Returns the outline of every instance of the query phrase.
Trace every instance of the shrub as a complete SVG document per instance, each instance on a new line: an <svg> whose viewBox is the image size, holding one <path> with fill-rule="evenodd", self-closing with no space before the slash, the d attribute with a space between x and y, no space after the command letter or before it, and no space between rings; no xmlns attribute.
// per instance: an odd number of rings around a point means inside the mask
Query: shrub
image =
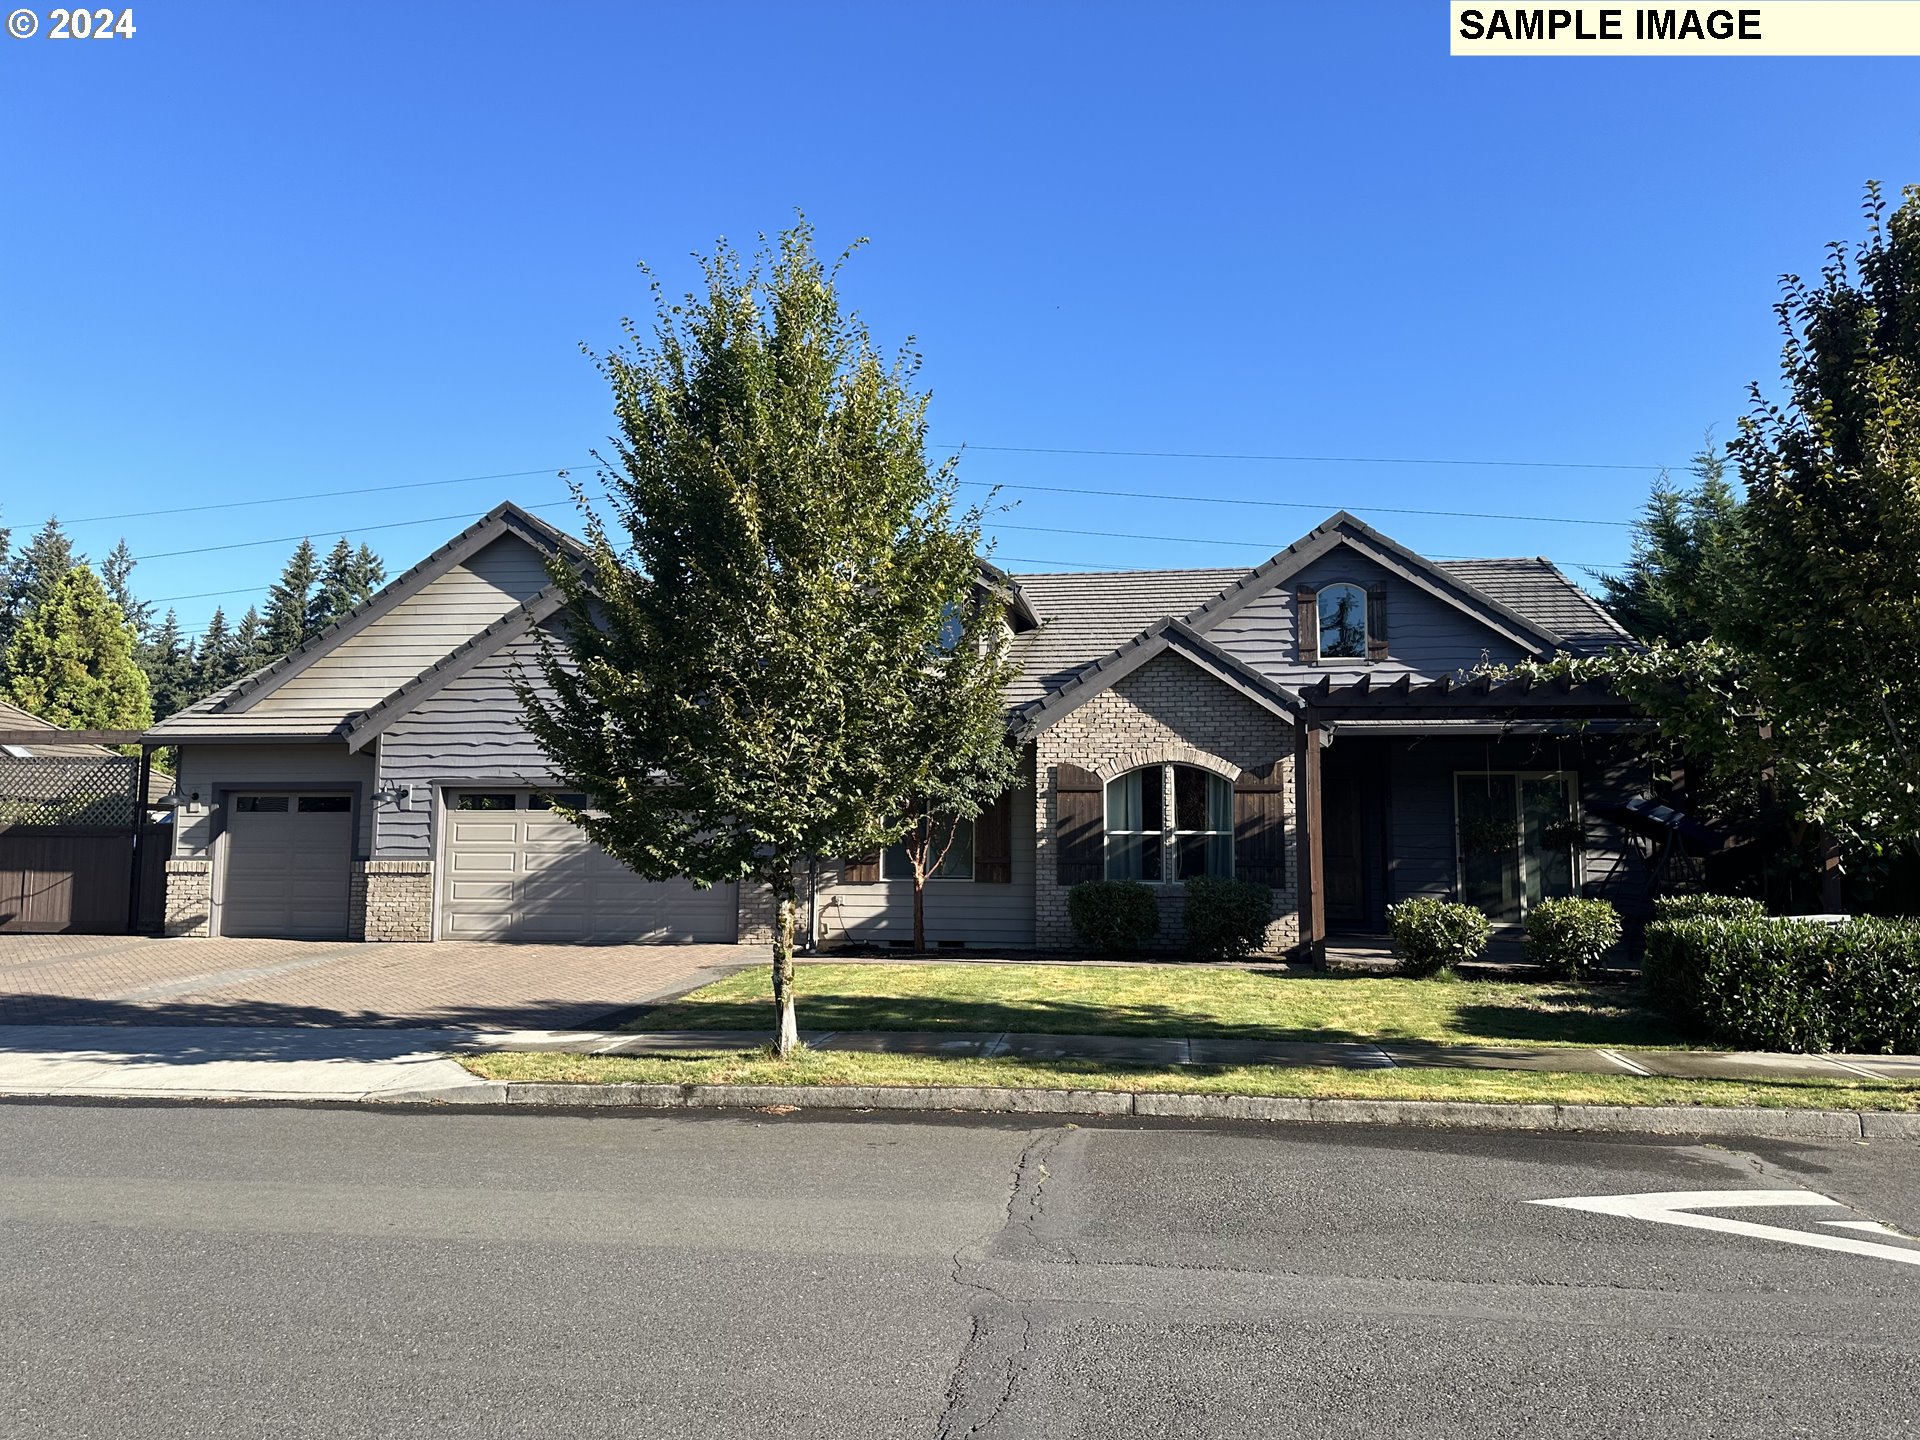
<svg viewBox="0 0 1920 1440"><path fill-rule="evenodd" d="M1135 953L1147 947L1159 929L1159 910L1154 891L1142 882L1128 880L1098 880L1072 886L1068 895L1069 918L1075 933L1083 945L1096 950L1120 953Z"/></svg>
<svg viewBox="0 0 1920 1440"><path fill-rule="evenodd" d="M1763 918L1768 912L1762 902L1747 897L1709 894L1660 897L1654 901L1655 920L1662 921L1706 918L1719 919Z"/></svg>
<svg viewBox="0 0 1920 1440"><path fill-rule="evenodd" d="M1390 934L1402 961L1402 973L1422 978L1474 959L1483 952L1492 935L1492 924L1483 913L1471 906L1428 898L1415 898L1390 906L1387 912Z"/></svg>
<svg viewBox="0 0 1920 1440"><path fill-rule="evenodd" d="M1543 900L1529 911L1524 946L1526 955L1559 977L1581 979L1598 965L1603 955L1619 941L1622 931L1620 918L1612 905L1602 900L1560 898Z"/></svg>
<svg viewBox="0 0 1920 1440"><path fill-rule="evenodd" d="M1184 923L1188 949L1197 959L1240 960L1262 949L1273 910L1273 893L1269 886L1250 881L1220 877L1195 877L1185 882Z"/></svg>
<svg viewBox="0 0 1920 1440"><path fill-rule="evenodd" d="M1717 1042L1735 1047L1793 1051L1902 1053L1920 1050L1920 922L1857 918L1839 925L1749 916L1742 918L1661 919L1648 927L1645 975L1652 994L1678 1018Z"/></svg>

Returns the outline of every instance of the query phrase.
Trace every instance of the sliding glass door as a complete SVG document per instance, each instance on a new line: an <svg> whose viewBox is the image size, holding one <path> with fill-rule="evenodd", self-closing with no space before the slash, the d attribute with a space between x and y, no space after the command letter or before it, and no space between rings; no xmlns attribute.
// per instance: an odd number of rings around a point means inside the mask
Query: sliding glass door
<svg viewBox="0 0 1920 1440"><path fill-rule="evenodd" d="M1456 849L1460 898L1496 920L1518 922L1542 899L1576 893L1578 828L1574 776L1564 772L1456 772Z"/></svg>

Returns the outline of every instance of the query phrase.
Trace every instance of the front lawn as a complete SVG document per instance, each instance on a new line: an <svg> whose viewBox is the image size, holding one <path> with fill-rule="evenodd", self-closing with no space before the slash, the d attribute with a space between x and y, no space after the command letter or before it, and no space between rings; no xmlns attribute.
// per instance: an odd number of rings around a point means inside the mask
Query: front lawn
<svg viewBox="0 0 1920 1440"><path fill-rule="evenodd" d="M621 1084L979 1086L1323 1098L1626 1105L1664 1105L1902 1111L1920 1110L1920 1088L1908 1085L1808 1078L1744 1081L1529 1072L1424 1069L1360 1071L1317 1067L1237 1066L1136 1067L1080 1062L963 1059L809 1051L784 1062L761 1054L721 1053L664 1058L504 1052L460 1056L466 1069L491 1080Z"/></svg>
<svg viewBox="0 0 1920 1440"><path fill-rule="evenodd" d="M1181 965L1106 966L1027 964L874 964L806 963L796 970L801 1029L816 1031L879 1030L1183 1036L1316 1041L1382 1041L1666 1048L1690 1043L1664 1016L1648 1007L1637 987L1285 975ZM711 984L632 1023L632 1030L772 1030L769 973L757 967Z"/></svg>

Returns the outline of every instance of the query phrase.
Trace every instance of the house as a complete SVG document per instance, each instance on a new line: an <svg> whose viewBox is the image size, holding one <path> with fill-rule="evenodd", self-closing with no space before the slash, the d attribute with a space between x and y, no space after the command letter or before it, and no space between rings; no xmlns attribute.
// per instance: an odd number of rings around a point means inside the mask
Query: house
<svg viewBox="0 0 1920 1440"><path fill-rule="evenodd" d="M1125 876L1155 884L1167 939L1177 939L1184 877L1234 873L1272 885L1277 897L1272 944L1317 950L1330 930L1379 931L1389 902L1419 893L1462 897L1511 922L1544 895L1582 893L1631 898L1636 881L1624 844L1588 810L1642 789L1622 733L1640 723L1603 690L1465 678L1475 667L1631 642L1615 621L1545 560L1428 561L1343 511L1258 568L1008 576L985 566L983 580L1004 595L1019 674L1009 696L1010 726L1024 757L1019 785L959 834L926 899L929 943L986 950L1068 947L1067 890L1081 880ZM551 808L554 779L523 725L515 692L558 608L547 566L579 557L578 543L517 506L503 504L297 651L154 727L148 742L179 746L177 841L168 869L168 933L419 940L730 941L764 937L770 912L763 893L640 880L593 847ZM818 943L903 943L910 934L911 888L893 854L814 865L807 908Z"/></svg>

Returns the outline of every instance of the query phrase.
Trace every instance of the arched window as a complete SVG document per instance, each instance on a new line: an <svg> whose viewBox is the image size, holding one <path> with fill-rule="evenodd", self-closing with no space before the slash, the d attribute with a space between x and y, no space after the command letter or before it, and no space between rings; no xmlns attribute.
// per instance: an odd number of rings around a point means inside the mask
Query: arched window
<svg viewBox="0 0 1920 1440"><path fill-rule="evenodd" d="M1317 596L1319 635L1319 655L1322 659L1345 658L1365 660L1368 656L1368 593L1358 584L1343 582L1322 587Z"/></svg>
<svg viewBox="0 0 1920 1440"><path fill-rule="evenodd" d="M1109 782L1106 788L1106 876L1110 879L1133 879L1154 883L1185 880L1199 875L1230 876L1233 862L1233 790L1228 780L1193 765L1169 764L1143 767Z"/></svg>

